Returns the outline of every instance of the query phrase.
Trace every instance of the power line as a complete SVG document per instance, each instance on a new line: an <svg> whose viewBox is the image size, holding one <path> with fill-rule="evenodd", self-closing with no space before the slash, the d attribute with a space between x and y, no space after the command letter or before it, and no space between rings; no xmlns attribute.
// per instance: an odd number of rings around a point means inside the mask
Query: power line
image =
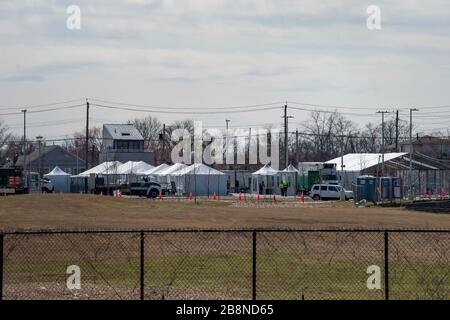
<svg viewBox="0 0 450 320"><path fill-rule="evenodd" d="M199 109L212 110L234 109L253 108L270 106L277 105L282 105L283 103L282 101L260 104L249 105L235 106L211 107L198 107L190 106L180 107L157 106L137 104L109 101L111 100L104 100L92 98L89 98L89 100L94 101L110 104L124 106L143 108L155 109L180 110L195 110Z"/></svg>
<svg viewBox="0 0 450 320"><path fill-rule="evenodd" d="M26 112L30 114L41 113L46 112L63 110L76 108L84 106L83 104L78 104L80 105L62 106L64 107L51 108L39 110L31 111ZM15 112L13 113L6 113L0 114L0 116L19 115L23 113L21 112Z"/></svg>
<svg viewBox="0 0 450 320"><path fill-rule="evenodd" d="M83 100L83 99L79 98L81 99L76 99L64 101L48 103L44 104L35 105L27 106L27 109L31 109L35 108L46 107L64 104L71 103ZM22 108L18 107L0 107L0 110L19 110Z"/></svg>
<svg viewBox="0 0 450 320"><path fill-rule="evenodd" d="M170 114L229 114L246 113L258 111L275 110L280 108L282 106L270 107L264 107L256 109L243 110L233 111L213 111L215 112L207 111L174 111L154 110L142 109L132 108L120 107L108 105L103 105L92 103L90 105L102 108L122 110L137 112L153 113Z"/></svg>

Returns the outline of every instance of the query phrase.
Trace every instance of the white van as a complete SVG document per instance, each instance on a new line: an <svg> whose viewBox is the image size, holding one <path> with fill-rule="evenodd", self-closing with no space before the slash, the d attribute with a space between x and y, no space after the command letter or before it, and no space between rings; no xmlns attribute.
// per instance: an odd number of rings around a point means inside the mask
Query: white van
<svg viewBox="0 0 450 320"><path fill-rule="evenodd" d="M345 190L342 186L338 185L330 184L317 184L312 186L310 193L310 197L316 200L341 200L341 192L343 189L345 196L345 200L353 199L353 191Z"/></svg>

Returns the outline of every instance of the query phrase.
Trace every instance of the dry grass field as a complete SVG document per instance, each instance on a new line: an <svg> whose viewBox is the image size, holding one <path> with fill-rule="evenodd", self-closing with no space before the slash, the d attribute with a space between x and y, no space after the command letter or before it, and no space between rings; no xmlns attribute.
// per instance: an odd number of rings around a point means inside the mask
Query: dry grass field
<svg viewBox="0 0 450 320"><path fill-rule="evenodd" d="M244 203L239 207L231 197L220 201L200 199L198 204L188 201L117 198L88 195L54 195L13 196L0 198L0 230L43 229L96 229L209 228L353 228L450 228L450 215L415 212L399 208L357 208L350 202L289 202L265 203L258 209L254 203ZM74 234L7 234L4 239L4 299L139 299L140 251L140 233L118 233ZM384 267L384 252L383 232L258 232L257 267L257 297L263 299L298 299L303 289L307 299L383 299L383 290L369 291L366 286L367 266L374 264ZM144 246L145 299L250 299L252 285L252 232L226 232L208 233L146 232ZM389 250L391 295L393 299L449 299L450 289L448 255L450 235L446 233L391 233ZM66 285L66 267L75 264L82 269L82 290L67 290Z"/></svg>
<svg viewBox="0 0 450 320"><path fill-rule="evenodd" d="M197 205L193 201L181 200L163 201L133 198L117 198L87 195L25 195L4 197L0 197L0 230L25 229L107 229L170 228L234 228L257 227L295 228L331 228L335 227L348 228L450 228L450 215L414 212L399 208L383 208L377 207L357 208L350 202L295 203L296 207L284 207L281 203L276 207L257 208L253 205L237 207L232 200L215 202L207 199L200 199Z"/></svg>

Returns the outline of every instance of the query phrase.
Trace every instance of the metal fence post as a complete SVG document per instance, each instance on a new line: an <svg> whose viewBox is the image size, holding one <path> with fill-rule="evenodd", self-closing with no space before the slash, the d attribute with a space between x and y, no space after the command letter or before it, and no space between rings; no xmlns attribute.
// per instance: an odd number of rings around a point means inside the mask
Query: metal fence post
<svg viewBox="0 0 450 320"><path fill-rule="evenodd" d="M145 270L145 252L144 247L145 239L145 235L143 231L141 231L140 234L140 300L144 300L145 282L144 278Z"/></svg>
<svg viewBox="0 0 450 320"><path fill-rule="evenodd" d="M256 256L257 258L256 253L257 248L256 245L256 236L257 234L255 230L252 233L252 300L256 300Z"/></svg>
<svg viewBox="0 0 450 320"><path fill-rule="evenodd" d="M384 234L384 276L385 300L389 300L389 235L388 231L385 231Z"/></svg>
<svg viewBox="0 0 450 320"><path fill-rule="evenodd" d="M4 263L4 235L2 232L0 235L0 301L3 300L3 281Z"/></svg>

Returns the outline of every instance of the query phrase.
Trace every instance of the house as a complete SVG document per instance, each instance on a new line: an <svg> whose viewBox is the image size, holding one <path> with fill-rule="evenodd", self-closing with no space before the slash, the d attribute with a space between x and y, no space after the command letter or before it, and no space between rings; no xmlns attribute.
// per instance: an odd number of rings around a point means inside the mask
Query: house
<svg viewBox="0 0 450 320"><path fill-rule="evenodd" d="M130 161L141 161L154 165L154 154L152 151L144 149L144 138L134 126L129 124L105 124L103 127L103 144L100 156L100 163L108 161L119 161L123 163Z"/></svg>
<svg viewBox="0 0 450 320"><path fill-rule="evenodd" d="M42 174L47 174L57 166L69 174L75 175L85 170L85 161L58 145L43 145L26 156L25 168L32 172L39 172ZM15 165L18 167L24 167L24 161L23 156L20 156Z"/></svg>
<svg viewBox="0 0 450 320"><path fill-rule="evenodd" d="M422 137L418 137L412 141L413 147L414 152L429 156L434 158L443 159L450 159L450 138L445 138L429 136L424 136ZM399 144L401 152L405 152L409 153L411 145L409 141L404 141Z"/></svg>

